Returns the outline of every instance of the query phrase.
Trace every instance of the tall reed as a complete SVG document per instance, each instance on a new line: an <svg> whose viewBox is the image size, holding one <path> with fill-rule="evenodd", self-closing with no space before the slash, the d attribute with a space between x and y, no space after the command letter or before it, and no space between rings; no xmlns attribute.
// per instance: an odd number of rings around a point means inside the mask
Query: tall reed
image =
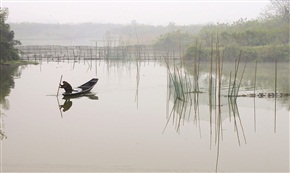
<svg viewBox="0 0 290 173"><path fill-rule="evenodd" d="M236 97L238 93L237 90L238 92L237 85L237 78L239 67L241 57L242 51L243 50L241 50L237 60L235 62L235 71L234 75L233 84L231 91L230 97Z"/></svg>
<svg viewBox="0 0 290 173"><path fill-rule="evenodd" d="M218 90L216 95L215 93L215 98L217 95L218 103L217 105L218 107L216 118L216 132L215 141L217 145L217 149L216 164L216 172L218 169L218 163L220 148L220 140L222 131L221 114L221 99L220 101L221 93L221 77L220 60L219 43L219 39L217 34L216 52L216 86L217 86L215 90L219 89Z"/></svg>
<svg viewBox="0 0 290 173"><path fill-rule="evenodd" d="M275 64L275 90L274 88L275 92L274 95L275 99L275 103L274 114L275 112L274 119L274 131L276 134L276 128L277 114L277 59L276 57Z"/></svg>
<svg viewBox="0 0 290 173"><path fill-rule="evenodd" d="M217 91L217 95L216 95L218 103L217 104L217 112L218 110L216 117L217 120L216 125L216 142L219 143L219 141L222 135L222 131L221 114L221 83L222 77L221 73L222 69L221 63L221 59L219 47L219 38L217 34L216 52L216 68L217 66L216 73L217 85L216 89Z"/></svg>
<svg viewBox="0 0 290 173"><path fill-rule="evenodd" d="M239 83L237 87L236 96L235 94L235 99L237 99L237 97L241 84L242 80L246 67L247 63L245 63L242 73Z"/></svg>
<svg viewBox="0 0 290 173"><path fill-rule="evenodd" d="M255 62L255 68L254 83L254 127L256 133L256 99L255 101L256 95L256 85L257 71L257 59Z"/></svg>
<svg viewBox="0 0 290 173"><path fill-rule="evenodd" d="M213 76L212 77L213 69L213 38L211 34L211 46L210 61L210 67L209 82L209 104L210 120L210 147L211 149L212 139L212 120L213 122L212 117L212 111L213 105L212 98L213 82L212 84Z"/></svg>

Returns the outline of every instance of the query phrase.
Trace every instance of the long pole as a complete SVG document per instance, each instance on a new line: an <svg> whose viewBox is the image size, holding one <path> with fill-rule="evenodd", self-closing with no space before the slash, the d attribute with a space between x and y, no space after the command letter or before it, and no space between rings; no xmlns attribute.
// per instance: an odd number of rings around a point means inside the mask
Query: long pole
<svg viewBox="0 0 290 173"><path fill-rule="evenodd" d="M60 113L62 118L63 118L63 117L60 104L59 102L59 98L57 97L56 96L57 100L57 101Z"/></svg>
<svg viewBox="0 0 290 173"><path fill-rule="evenodd" d="M58 96L59 92L60 85L62 80L63 75L61 75L60 81L58 86L57 95L55 96Z"/></svg>

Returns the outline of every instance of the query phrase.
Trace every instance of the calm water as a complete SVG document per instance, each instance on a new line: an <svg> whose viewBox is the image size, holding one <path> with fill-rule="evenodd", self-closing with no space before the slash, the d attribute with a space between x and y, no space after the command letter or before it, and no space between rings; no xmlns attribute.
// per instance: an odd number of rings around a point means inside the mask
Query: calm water
<svg viewBox="0 0 290 173"><path fill-rule="evenodd" d="M221 115L218 119L217 110L209 108L208 85L207 78L209 71L207 65L200 65L200 78L199 86L203 93L198 94L192 93L191 101L176 101L171 94L172 89L168 87L168 72L165 64L160 62L143 62L137 67L136 62L110 61L82 62L43 62L38 65L23 66L0 75L14 76L1 83L2 93L1 97L2 129L6 137L1 142L1 172L130 172L264 172L289 172L289 97L275 98L260 98L238 97L236 105L238 114L233 114L229 107L228 98L222 96ZM56 97L58 84L61 76L75 87L94 77L98 77L99 81L90 93L84 97L64 100L61 95ZM259 64L257 76L257 92L274 92L274 64ZM289 93L289 65L279 64L277 92ZM249 64L245 72L241 93L252 93L254 64ZM67 110L59 110L59 105L72 104ZM225 66L224 79L229 78L226 71L234 65ZM175 105L187 111L181 115ZM186 68L190 75L190 64ZM218 126L222 129L220 133L217 132Z"/></svg>

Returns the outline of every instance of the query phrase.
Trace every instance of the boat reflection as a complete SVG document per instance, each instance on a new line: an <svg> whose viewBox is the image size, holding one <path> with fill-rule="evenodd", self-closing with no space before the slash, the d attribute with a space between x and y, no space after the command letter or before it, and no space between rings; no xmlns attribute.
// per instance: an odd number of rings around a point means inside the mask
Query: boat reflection
<svg viewBox="0 0 290 173"><path fill-rule="evenodd" d="M59 109L62 109L63 112L65 112L69 110L72 106L72 101L69 99L65 99L65 101L61 106L60 104Z"/></svg>
<svg viewBox="0 0 290 173"><path fill-rule="evenodd" d="M65 96L61 99L65 100L62 105L61 105L59 100L57 96L57 101L61 116L62 117L63 117L62 112L67 112L70 108L71 110L72 104L73 106L73 101L71 100L75 99L79 99L83 97L86 97L92 100L99 100L99 97L95 94L97 93L94 93L90 92L85 94L74 96Z"/></svg>

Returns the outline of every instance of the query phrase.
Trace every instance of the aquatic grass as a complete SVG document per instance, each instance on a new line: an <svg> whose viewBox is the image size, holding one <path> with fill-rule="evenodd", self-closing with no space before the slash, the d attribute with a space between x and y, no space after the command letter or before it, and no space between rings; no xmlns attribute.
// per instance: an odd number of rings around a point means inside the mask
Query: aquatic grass
<svg viewBox="0 0 290 173"><path fill-rule="evenodd" d="M170 87L172 83L175 91L175 92L174 96L175 94L179 100L181 97L181 95L179 91L180 91L177 80L177 75L176 77L175 68L174 70L174 74L171 73L173 72L171 72L168 60L165 58L164 58L167 68L167 70L169 74L169 87Z"/></svg>
<svg viewBox="0 0 290 173"><path fill-rule="evenodd" d="M169 73L169 86L173 86L174 90L173 94L179 99L182 100L187 101L191 100L190 95L191 92L190 87L192 86L190 78L189 78L187 73L181 68L178 68L177 65L174 64L173 66L173 70L170 69L170 66L168 60L165 58L164 57L166 65L168 73Z"/></svg>
<svg viewBox="0 0 290 173"><path fill-rule="evenodd" d="M234 126L238 136L238 143L241 144L241 134L243 137L246 144L246 139L241 120L236 103L239 91L241 87L247 65L247 63L241 68L242 51L241 49L235 61L234 67L234 71L230 71L228 83L224 83L224 64L225 50L221 51L219 44L219 37L217 36L215 45L213 42L213 36L211 39L212 47L211 45L210 63L208 83L208 87L210 130L210 149L212 145L212 141L215 141L216 146L223 138L223 134L222 111L228 108L230 121L234 123ZM186 121L188 115L193 117L193 123L197 125L200 129L200 134L201 136L199 105L199 92L200 64L200 54L198 50L202 48L200 43L196 42L196 52L193 58L193 74L189 75L184 69L182 63L177 65L175 61L170 66L168 58L164 57L168 74L168 85L169 87L168 94L174 98L174 101L172 109L170 113L169 119L173 119L175 127L178 133L182 124ZM224 100L222 100L222 95L225 89L227 93L229 107L222 108ZM228 85L225 87L222 85L224 84ZM168 122L166 124L167 127Z"/></svg>
<svg viewBox="0 0 290 173"><path fill-rule="evenodd" d="M175 98L182 102L182 104L178 104L179 106L175 106L172 108L179 114L178 117L181 118L185 118L186 112L190 113L192 108L192 104L194 104L194 114L195 112L194 122L198 122L196 121L199 120L199 106L198 102L199 88L198 82L199 76L199 58L196 58L200 55L196 53L194 64L193 63L194 71L193 80L191 80L192 77L187 73L185 71L182 67L183 67L183 63L179 69L178 66L174 64L173 67L174 69L172 73L170 69L168 61L166 61L167 67L170 74L170 82L174 88L172 91ZM180 127L181 122L179 121L177 128L178 127ZM190 104L189 108L189 112L187 108L189 103ZM179 109L175 109L179 107L180 105L181 106Z"/></svg>
<svg viewBox="0 0 290 173"><path fill-rule="evenodd" d="M184 86L183 80L181 76L180 70L177 69L175 65L174 69L174 73L175 72L177 73L176 78L177 76L176 81L177 82L178 82L176 86L179 86L177 87L178 89L178 93L179 91L181 98L179 98L183 100L185 99Z"/></svg>
<svg viewBox="0 0 290 173"><path fill-rule="evenodd" d="M228 96L233 97L235 96L239 93L235 92L237 91L236 87L237 83L237 78L239 67L240 60L241 58L242 51L241 49L239 56L238 55L238 59L235 60L235 68L234 77L233 82L234 80L233 85L231 90L231 94Z"/></svg>
<svg viewBox="0 0 290 173"><path fill-rule="evenodd" d="M246 61L241 75L241 76L237 89L235 97L236 100L237 98L237 97L241 84L246 67L247 63Z"/></svg>

